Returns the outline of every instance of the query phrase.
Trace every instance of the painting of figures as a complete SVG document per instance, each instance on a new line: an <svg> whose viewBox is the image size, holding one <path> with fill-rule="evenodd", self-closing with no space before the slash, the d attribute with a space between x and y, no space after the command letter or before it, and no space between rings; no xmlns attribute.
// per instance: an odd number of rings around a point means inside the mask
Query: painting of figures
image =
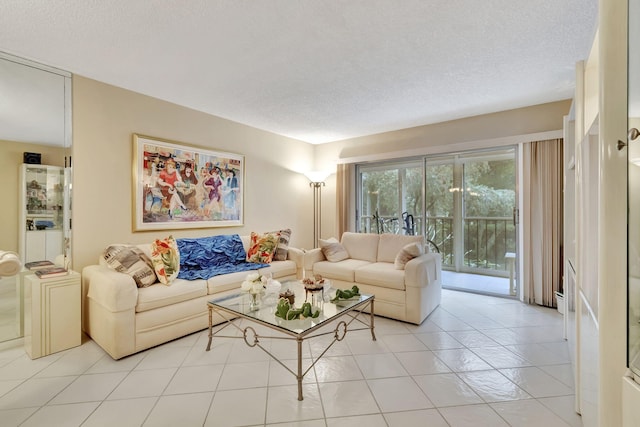
<svg viewBox="0 0 640 427"><path fill-rule="evenodd" d="M243 224L244 159L241 155L192 147L181 143L135 134L133 138L134 184L133 188L134 194L133 231L165 229L200 228L228 226L238 226Z"/></svg>

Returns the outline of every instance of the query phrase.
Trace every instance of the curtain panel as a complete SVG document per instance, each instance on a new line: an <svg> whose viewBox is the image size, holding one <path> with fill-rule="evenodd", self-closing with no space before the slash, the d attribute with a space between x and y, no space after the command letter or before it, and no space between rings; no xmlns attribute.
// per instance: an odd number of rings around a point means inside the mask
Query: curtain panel
<svg viewBox="0 0 640 427"><path fill-rule="evenodd" d="M356 230L352 226L350 219L353 211L355 202L353 190L355 189L354 179L353 178L355 167L353 164L338 164L336 176L336 235L339 240L345 231L351 231Z"/></svg>
<svg viewBox="0 0 640 427"><path fill-rule="evenodd" d="M555 292L559 290L562 282L563 256L563 146L563 139L543 140L523 144L523 243L524 247L523 262L523 298L525 302L551 307L556 307Z"/></svg>

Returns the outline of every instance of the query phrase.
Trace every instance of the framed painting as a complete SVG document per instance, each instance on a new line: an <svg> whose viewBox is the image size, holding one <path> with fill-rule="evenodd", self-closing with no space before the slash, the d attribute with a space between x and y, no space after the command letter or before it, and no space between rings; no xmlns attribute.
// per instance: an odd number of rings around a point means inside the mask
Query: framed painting
<svg viewBox="0 0 640 427"><path fill-rule="evenodd" d="M180 143L137 134L133 134L133 231L238 226L243 225L244 159L242 155L199 148Z"/></svg>

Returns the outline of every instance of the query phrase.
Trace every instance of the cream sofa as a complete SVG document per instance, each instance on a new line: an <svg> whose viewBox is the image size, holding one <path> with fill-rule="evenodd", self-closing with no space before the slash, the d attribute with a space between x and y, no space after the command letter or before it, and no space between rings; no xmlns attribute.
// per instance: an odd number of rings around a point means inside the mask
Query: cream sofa
<svg viewBox="0 0 640 427"><path fill-rule="evenodd" d="M374 314L416 324L420 324L441 302L441 257L439 253L426 253L414 258L407 262L404 269L397 269L394 264L397 255L405 245L416 242L424 247L424 238L420 236L410 236L390 234L373 234L345 232L340 241L350 258L335 262L328 261L319 247L305 253L304 264L306 277L318 274L326 279L330 279L333 288L348 289L357 284L361 293L375 295Z"/></svg>
<svg viewBox="0 0 640 427"><path fill-rule="evenodd" d="M241 283L250 271L236 272L212 277L208 279L188 280L176 279L168 286L159 283L143 288L138 288L132 277L127 274L118 272L107 266L105 261L100 257L97 265L86 266L82 271L82 286L83 330L113 358L118 359L203 329L208 328L208 315L207 302L213 298L237 292ZM286 261L274 261L267 267L256 270L261 274L272 274L273 278L281 281L301 278L303 266L303 252L299 249L289 247ZM137 245L147 256L151 255L151 244ZM250 236L240 236L246 252L250 240ZM223 319L216 317L214 323L221 323Z"/></svg>

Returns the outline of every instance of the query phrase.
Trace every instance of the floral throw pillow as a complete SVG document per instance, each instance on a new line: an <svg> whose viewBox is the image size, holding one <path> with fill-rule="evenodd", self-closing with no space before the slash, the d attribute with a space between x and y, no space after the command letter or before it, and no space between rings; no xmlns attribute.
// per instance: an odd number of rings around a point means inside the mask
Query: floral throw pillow
<svg viewBox="0 0 640 427"><path fill-rule="evenodd" d="M180 262L180 256L176 241L172 236L170 236L165 239L156 239L152 244L151 250L153 266L159 281L166 285L170 285L172 281L176 278L179 272Z"/></svg>
<svg viewBox="0 0 640 427"><path fill-rule="evenodd" d="M257 263L270 263L273 259L279 239L279 232L275 232L260 234L251 231L251 238L248 252L247 253L247 261Z"/></svg>

